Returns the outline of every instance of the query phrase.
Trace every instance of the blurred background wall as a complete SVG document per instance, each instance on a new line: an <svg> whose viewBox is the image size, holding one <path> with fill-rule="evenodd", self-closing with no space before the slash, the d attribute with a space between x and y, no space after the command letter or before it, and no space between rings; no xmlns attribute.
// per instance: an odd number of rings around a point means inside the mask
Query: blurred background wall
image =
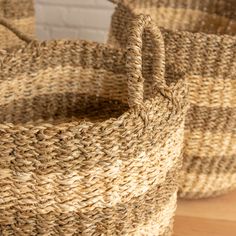
<svg viewBox="0 0 236 236"><path fill-rule="evenodd" d="M110 18L113 12L114 6L106 0L35 0L36 10L37 34L40 39L53 39L66 38L94 40L96 41L103 42L106 40L109 26L110 24Z"/></svg>

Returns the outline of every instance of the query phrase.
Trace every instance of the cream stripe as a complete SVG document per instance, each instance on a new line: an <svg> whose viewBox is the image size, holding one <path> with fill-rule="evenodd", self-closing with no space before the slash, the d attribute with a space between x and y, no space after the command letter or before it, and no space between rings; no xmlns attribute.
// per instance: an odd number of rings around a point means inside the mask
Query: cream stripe
<svg viewBox="0 0 236 236"><path fill-rule="evenodd" d="M170 199L170 201L164 207L164 209L159 210L158 214L149 221L149 223L143 226L140 226L137 230L137 231L131 234L124 234L127 236L134 236L151 235L149 236L156 235L163 235L168 227L172 227L171 226L176 209L177 193L178 192L175 192Z"/></svg>
<svg viewBox="0 0 236 236"><path fill-rule="evenodd" d="M11 171L4 171L0 177L2 181L7 178L12 178L13 182L21 183L21 188L15 189L17 193L8 198L9 204L14 204L18 201L17 197L21 195L21 204L30 203L30 199L34 199L34 195L40 195L40 193L44 192L40 199L40 202L37 203L40 207L30 204L25 204L23 208L30 210L35 210L37 207L40 214L45 214L51 211L51 205L59 205L61 212L76 211L83 208L84 213L94 208L98 207L102 208L107 207L113 207L120 203L127 203L128 199L140 197L156 186L163 184L166 180L166 176L170 170L174 169L179 161L181 150L177 144L172 147L174 151L170 155L170 148L163 145L163 152L156 152L161 148L156 146L151 153L146 153L146 157L143 152L133 158L132 165L135 168L130 168L130 172L124 175L124 168L128 165L123 161L117 161L116 165L106 171L104 175L99 167L85 173L87 174L84 178L75 171L71 171L68 175L61 178L62 173L44 174L38 175L37 179L45 185L41 186L35 186L34 192L29 191L32 186L31 181L34 174L34 170L26 173L22 172L20 176L13 177ZM86 188L83 194L79 194L74 191L74 189L80 189L86 181L86 176L96 172L99 177L93 185L97 184L97 188L96 191L91 191L92 185L86 192ZM64 202L60 202L60 199L51 198L53 192L55 188L59 189L65 186L72 186L67 191L66 195L70 196L70 200ZM112 182L111 188L109 190L105 196L104 194L104 188L98 186L105 184L100 181L105 179ZM137 176L136 169L137 166L143 166L142 176ZM181 130L177 130L177 134L176 138L178 141L179 134ZM153 163L156 163L156 167L153 171ZM166 160L160 164L160 160ZM120 185L121 182L127 184ZM152 153L156 153L155 157ZM143 154L143 158L139 156ZM167 156L170 158L162 158ZM154 158L150 159L151 155Z"/></svg>
<svg viewBox="0 0 236 236"><path fill-rule="evenodd" d="M216 132L208 131L195 130L193 131L185 131L185 142L184 155L189 156L207 157L222 156L231 156L236 154L236 132L233 133L229 132L224 132L220 131Z"/></svg>
<svg viewBox="0 0 236 236"><path fill-rule="evenodd" d="M189 78L188 77L189 89L189 95L190 103L194 105L215 108L219 107L232 108L236 108L236 75L234 79L213 78L207 77L209 78L205 78L198 76L194 76Z"/></svg>
<svg viewBox="0 0 236 236"><path fill-rule="evenodd" d="M32 25L34 29L35 19L35 17L26 17L28 18L24 18L11 20L12 23L21 28L21 27L24 28L32 28Z"/></svg>
<svg viewBox="0 0 236 236"><path fill-rule="evenodd" d="M183 182L182 186L180 188L180 196L183 195L188 194L188 197L195 196L201 197L202 196L210 196L213 192L217 193L223 192L236 187L236 174L220 173L205 174L187 173L185 171L181 171L181 174Z"/></svg>

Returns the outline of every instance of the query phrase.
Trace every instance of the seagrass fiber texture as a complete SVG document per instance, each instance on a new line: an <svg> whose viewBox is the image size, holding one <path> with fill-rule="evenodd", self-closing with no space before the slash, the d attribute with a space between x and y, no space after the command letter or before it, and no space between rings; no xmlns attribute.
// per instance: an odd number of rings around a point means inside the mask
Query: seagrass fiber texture
<svg viewBox="0 0 236 236"><path fill-rule="evenodd" d="M129 31L129 43L125 49L116 49L107 45L83 41L52 41L39 43L35 42L14 50L0 61L0 212L0 235L95 235L154 235L171 235L173 218L175 210L179 171L181 167L184 132L184 123L187 107L185 83L178 73L175 80L170 78L174 83L166 84L164 41L159 29L152 24L149 17L140 16L135 18ZM142 58L142 35L145 30L150 30L154 38L153 58ZM148 59L153 66L151 70L142 69L142 61Z"/></svg>
<svg viewBox="0 0 236 236"><path fill-rule="evenodd" d="M150 15L157 25L161 27L165 43L166 61L166 74L183 73L188 82L190 108L186 116L184 151L184 162L182 172L182 184L180 188L180 196L186 198L201 198L219 195L236 188L236 35L236 1L221 0L169 0L148 0L144 1L138 0L120 0L113 15L108 43L121 47L125 47L128 38L124 29L128 29L129 21L136 15L141 13ZM152 44L150 40L143 46L145 54L149 55Z"/></svg>
<svg viewBox="0 0 236 236"><path fill-rule="evenodd" d="M0 0L0 21L2 17L6 19L15 25L15 28L31 36L34 36L35 26L34 1L32 0ZM7 49L24 43L23 41L19 39L10 31L4 26L0 25L0 50Z"/></svg>

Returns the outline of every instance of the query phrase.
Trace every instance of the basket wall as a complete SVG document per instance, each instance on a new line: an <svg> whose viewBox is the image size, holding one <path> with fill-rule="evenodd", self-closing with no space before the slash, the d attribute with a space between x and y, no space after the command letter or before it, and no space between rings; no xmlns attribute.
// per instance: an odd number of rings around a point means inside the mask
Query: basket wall
<svg viewBox="0 0 236 236"><path fill-rule="evenodd" d="M129 75L126 63L129 59L126 51L116 49L100 44L84 42L57 41L39 44L33 43L19 50L14 50L0 61L0 95L0 235L18 234L25 235L151 235L170 235L172 231L173 217L176 206L176 195L178 187L178 175L181 163L185 113L187 108L184 81L180 80L169 85L177 100L177 104L159 92L152 98L153 88L145 82L146 91L143 107L138 110L129 108L127 99L130 95L127 90ZM153 72L144 68L145 78L153 79Z"/></svg>
<svg viewBox="0 0 236 236"><path fill-rule="evenodd" d="M189 99L191 106L187 116L185 131L184 166L182 172L182 177L183 181L180 190L180 196L187 198L199 198L219 195L228 192L236 187L236 105L236 82L235 78L236 72L236 22L235 18L236 6L234 1L224 1L220 0L210 1L189 1L175 0L171 1L151 0L143 1L121 0L122 4L118 4L113 15L109 38L108 42L119 47L125 47L127 40L126 30L130 21L136 14L143 13L151 15L155 22L162 27L166 48L166 59L167 73L184 73L187 79L190 90ZM146 48L150 48L153 46L146 43ZM150 53L147 52L147 58Z"/></svg>

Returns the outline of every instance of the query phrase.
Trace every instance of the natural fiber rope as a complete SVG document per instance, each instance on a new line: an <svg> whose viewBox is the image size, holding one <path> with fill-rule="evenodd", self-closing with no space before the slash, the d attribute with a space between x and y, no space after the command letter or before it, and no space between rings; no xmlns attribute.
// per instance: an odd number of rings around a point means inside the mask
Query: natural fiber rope
<svg viewBox="0 0 236 236"><path fill-rule="evenodd" d="M128 51L93 42L79 41L50 41L17 48L12 50L0 60L0 194L0 235L86 235L127 235L132 236L153 235L153 228L157 236L162 236L171 231L173 218L176 206L176 195L178 187L178 176L182 159L182 147L184 132L184 121L187 107L185 81L177 73L169 76L179 79L168 85L164 83L164 58L160 50L155 51L160 58L154 63L159 63L161 70L150 70L146 77L146 65L153 66L153 58L142 56L142 31L153 30L152 24L148 18L141 16L133 22L129 31L131 38L135 35L140 38L130 42ZM158 89L152 90L153 79L157 80L159 86L165 90L169 89L175 96L178 106ZM163 49L162 42L158 41L155 46ZM133 61L135 61L135 67L131 68ZM138 100L134 99L136 95L140 96ZM136 56L140 63L138 67Z"/></svg>
<svg viewBox="0 0 236 236"><path fill-rule="evenodd" d="M19 30L18 31L17 27L12 24L9 20L5 19L2 17L0 17L0 25L4 26L5 27L10 31L14 33L18 38L27 43L29 43L33 41L35 40L31 37L25 34Z"/></svg>
<svg viewBox="0 0 236 236"><path fill-rule="evenodd" d="M147 16L139 16L132 21L138 26L134 27L130 27L135 29L129 36L127 45L128 59L127 66L128 64L128 72L131 76L128 82L129 92L130 97L129 101L131 107L136 106L142 106L144 93L143 83L142 76L143 78L142 71L140 65L142 65L142 36L144 33L144 29L148 30L152 34L153 42L153 57L155 58L153 64L153 89L158 91L162 93L162 95L168 98L172 101L175 101L174 97L169 88L166 84L165 79L165 52L164 41L160 30L151 23L151 18Z"/></svg>
<svg viewBox="0 0 236 236"><path fill-rule="evenodd" d="M113 15L108 43L119 48L125 48L129 42L129 38L124 29L129 28L131 20L141 13L150 15L157 25L163 27L161 29L165 43L166 61L166 77L174 73L181 74L187 79L189 87L189 99L191 107L188 113L186 120L184 150L184 161L181 173L183 181L179 191L181 197L190 198L200 198L220 195L236 188L236 137L235 133L236 123L236 112L235 108L236 100L235 66L236 62L236 6L234 1L220 0L213 1L209 0L204 1L198 0L172 0L168 1L156 0L119 0ZM146 32L143 42L143 57L148 58L154 44L150 32ZM143 69L147 74L151 67L144 62Z"/></svg>

